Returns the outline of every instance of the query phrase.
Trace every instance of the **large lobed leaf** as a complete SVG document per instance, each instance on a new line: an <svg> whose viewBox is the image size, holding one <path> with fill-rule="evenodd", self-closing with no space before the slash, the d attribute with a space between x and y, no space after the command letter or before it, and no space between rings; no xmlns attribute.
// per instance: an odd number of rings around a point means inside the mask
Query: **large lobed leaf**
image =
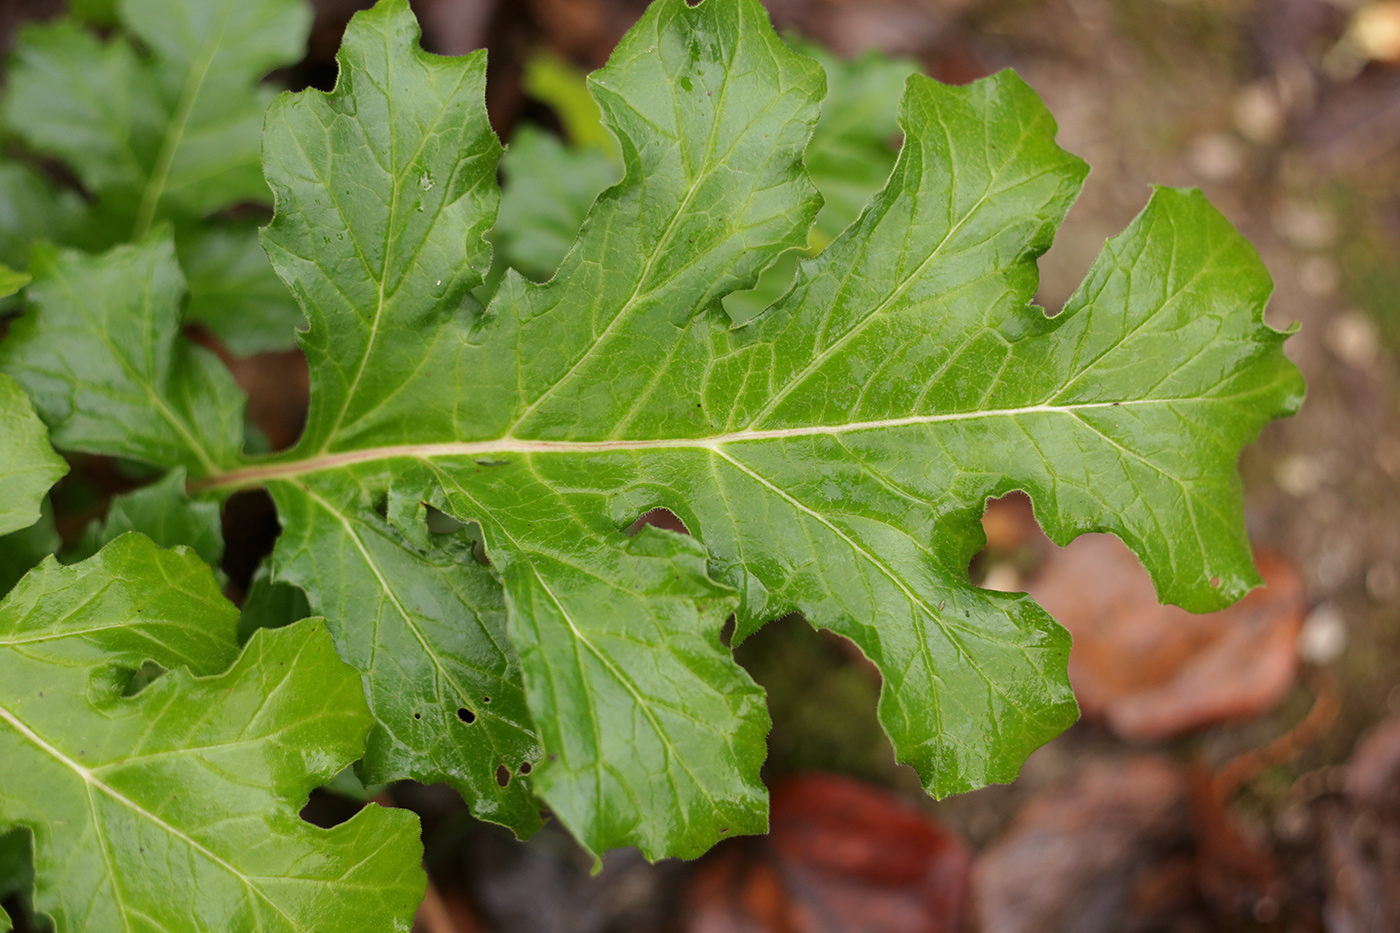
<svg viewBox="0 0 1400 933"><path fill-rule="evenodd" d="M897 751L937 796L1013 777L1027 753L1073 720L1065 633L1026 596L983 592L966 580L986 497L1024 488L1057 542L1088 530L1115 532L1139 553L1164 598L1196 610L1224 606L1257 582L1244 537L1235 458L1266 421L1298 407L1302 383L1260 315L1271 285L1253 250L1197 192L1159 189L1129 229L1111 241L1068 306L1052 318L1032 305L1040 256L1079 190L1086 166L1054 145L1055 123L1033 92L1009 72L958 89L911 77L898 112L904 142L885 186L828 248L799 264L787 293L742 325L721 304L807 241L820 201L803 165L825 90L820 67L777 39L758 0L658 0L589 84L623 157L623 179L600 194L549 282L508 273L484 310L471 297L488 265L498 149L482 107L483 58L443 59L421 53L407 3L389 0L351 21L336 91L282 97L270 112L263 150L278 209L264 245L306 312L314 400L306 433L295 450L224 473L172 452L204 491L267 486L283 520L275 568L327 616L342 655L362 671L376 720L364 777L451 780L480 813L525 833L538 823L536 793L591 850L634 844L650 856L696 854L726 835L763 829L766 802L758 776L768 722L760 691L734 662L719 633L732 612L738 639L790 610L855 641L884 675L879 716ZM480 525L493 575L425 529L427 505ZM622 530L657 505L679 514L694 537ZM37 282L37 336L45 315L70 315L45 271ZM126 286L138 295L163 272L128 260ZM35 396L50 424L65 417L56 389ZM23 357L0 349L0 365L25 379ZM117 438L101 452L132 456Z"/></svg>
<svg viewBox="0 0 1400 933"><path fill-rule="evenodd" d="M409 813L370 806L334 830L303 823L297 811L309 792L359 755L370 720L355 673L339 660L318 619L255 636L241 656L233 636L238 614L219 594L208 568L187 552L161 550L140 535L125 535L81 565L63 568L50 559L26 577L0 605L0 833L18 827L33 835L35 908L55 919L59 930L408 930L424 886L415 818ZM122 696L126 680L147 661L172 670L132 698Z"/></svg>

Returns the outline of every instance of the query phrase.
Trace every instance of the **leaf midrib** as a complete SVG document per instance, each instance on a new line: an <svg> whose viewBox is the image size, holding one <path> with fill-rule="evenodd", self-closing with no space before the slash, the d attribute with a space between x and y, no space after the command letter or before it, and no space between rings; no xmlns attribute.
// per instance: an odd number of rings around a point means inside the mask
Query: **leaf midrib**
<svg viewBox="0 0 1400 933"><path fill-rule="evenodd" d="M153 223L160 199L164 193L177 150L184 136L196 102L216 58L232 14L231 8L225 5L217 25L201 47L182 88L182 93L162 141L152 172L143 189L136 218L130 239L134 241L144 238Z"/></svg>
<svg viewBox="0 0 1400 933"><path fill-rule="evenodd" d="M807 437L838 436L855 433L978 419L1046 414L1077 416L1080 411L1120 407L1213 402L1220 400L1209 396L1114 400L1063 405L1040 404L1015 408L980 410L836 424L762 430L745 430L701 437L578 441L524 440L512 436L483 441L395 445L361 449L238 469L190 483L194 490L249 488L273 481L386 460L401 459L433 460L438 458L514 454L580 453L585 454L663 449L706 449L714 451L728 445Z"/></svg>

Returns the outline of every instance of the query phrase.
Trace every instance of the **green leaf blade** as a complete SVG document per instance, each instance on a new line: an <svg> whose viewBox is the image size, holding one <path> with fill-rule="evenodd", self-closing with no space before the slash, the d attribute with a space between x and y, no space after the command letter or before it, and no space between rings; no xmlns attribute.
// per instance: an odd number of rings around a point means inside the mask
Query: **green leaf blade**
<svg viewBox="0 0 1400 933"><path fill-rule="evenodd" d="M161 466L183 466L192 477L206 476L235 461L242 445L244 397L215 355L180 338L179 302L186 288L168 235L156 235L141 244L119 246L96 258L76 251L41 247L34 256L29 308L0 347L0 370L15 378L30 394L59 448L131 458Z"/></svg>
<svg viewBox="0 0 1400 933"><path fill-rule="evenodd" d="M629 543L617 530L572 516L559 486L577 477L566 461L527 458L516 466L497 465L486 483L473 466L444 460L437 465L450 512L482 517L490 551L501 562L512 640L520 652L525 689L547 756L532 777L548 805L581 842L594 853L631 844L653 859L668 856L697 857L725 836L766 831L766 795L759 777L770 723L760 690L720 641L721 622L734 606L734 593L710 577L703 548L691 539L647 528Z"/></svg>
<svg viewBox="0 0 1400 933"><path fill-rule="evenodd" d="M653 357L671 344L674 330L700 309L733 290L751 286L761 271L786 251L801 246L821 200L802 169L802 157L825 87L820 68L778 41L760 3L738 2L691 7L680 0L657 2L620 43L608 65L590 78L590 87L623 151L625 178L596 201L578 241L548 284L532 285L508 275L486 315L493 326L478 364L485 412L495 413L496 421L463 426L469 436L565 437L581 424L616 426L625 415L666 417L644 407L655 389ZM528 365L520 366L519 347L534 350Z"/></svg>
<svg viewBox="0 0 1400 933"><path fill-rule="evenodd" d="M424 885L417 863L416 821L410 814L371 807L331 831L301 822L296 808L309 792L359 754L369 720L357 678L338 658L321 625L314 620L258 636L235 662L237 613L219 594L208 569L187 553L162 551L140 536L128 534L89 561L65 569L50 561L26 578L0 606L0 773L4 773L0 825L25 825L35 836L36 908L54 917L60 930L166 928L238 930L407 929ZM122 697L117 668L133 669L148 659L172 670L134 697Z"/></svg>
<svg viewBox="0 0 1400 933"><path fill-rule="evenodd" d="M264 147L268 181L275 193L277 215L262 237L274 266L302 303L311 327L300 341L312 366L313 403L300 449L313 451L352 446L356 438L450 433L456 407L448 397L427 405L413 395L423 378L402 385L378 372L420 367L437 377L456 368L454 332L465 326L459 307L490 265L490 248L483 236L493 222L499 197L494 175L501 150L484 112L485 53L450 60L418 49L418 26L406 3L394 0L357 15L348 28L338 59L342 68L334 92L284 95L269 109Z"/></svg>
<svg viewBox="0 0 1400 933"><path fill-rule="evenodd" d="M538 766L542 753L520 683L519 659L506 634L505 607L500 587L469 553L451 553L426 542L416 545L372 510L364 489L383 485L383 478L331 475L306 484L275 484L271 489L285 528L273 556L277 580L298 585L308 593L314 610L328 618L342 656L364 674L368 699L376 717L361 774L366 783L384 783L409 777L427 783L445 782L460 792L478 818L507 826L524 838L540 827L542 805L524 778L500 786L498 768L514 776ZM413 513L407 520L421 528L424 516Z"/></svg>
<svg viewBox="0 0 1400 933"><path fill-rule="evenodd" d="M1250 248L1196 193L1158 191L1141 218L1110 244L1068 309L1052 317L1035 307L1037 264L1081 187L1086 166L1055 144L1056 124L1035 94L1009 71L958 89L911 78L898 111L904 143L883 188L824 251L796 265L791 288L755 317L730 317L722 302L803 245L820 202L802 164L824 87L818 67L779 43L758 0L657 1L590 85L623 156L624 177L596 199L554 277L538 284L509 273L484 311L468 295L486 269L498 148L481 104L484 61L425 56L406 2L389 0L351 23L336 91L283 97L268 118L265 156L279 211L264 243L306 312L314 398L308 430L296 450L194 479L201 491L268 485L285 526L274 567L328 617L339 649L359 672L376 719L365 769L375 778L443 776L488 817L528 833L536 793L591 850L635 844L649 857L697 854L723 836L763 829L763 700L718 634L732 610L738 639L792 610L854 642L883 674L879 716L897 751L936 797L1013 777L1028 753L1074 720L1066 633L1026 597L983 592L966 578L987 498L1024 488L1052 537L1112 530L1136 549L1166 597L1196 609L1238 597L1252 580L1234 461L1268 419L1297 409L1302 384L1259 314L1269 285ZM480 526L491 575L428 531L429 506ZM658 505L680 516L692 537L624 530ZM882 132L835 134L886 166ZM884 100L892 73L876 69L851 100ZM482 712L488 689L512 699L498 723Z"/></svg>
<svg viewBox="0 0 1400 933"><path fill-rule="evenodd" d="M48 441L48 433L21 387L8 376L0 375L0 536L32 526L40 517L40 504L47 492L68 470L67 464L54 452Z"/></svg>
<svg viewBox="0 0 1400 933"><path fill-rule="evenodd" d="M218 215L229 208L269 202L259 157L263 115L272 93L258 83L273 69L294 63L303 53L311 19L309 5L299 0L130 0L89 21L115 27L104 39L83 26L78 8L70 18L24 28L17 40L0 111L8 129L32 155L59 160L81 182L85 197L72 190L59 190L19 160L0 166L0 259L24 266L34 245L45 240L96 251L143 238L160 222L175 224L182 262L191 263L191 319L202 321L239 354L290 347L301 314L269 266L248 226Z"/></svg>

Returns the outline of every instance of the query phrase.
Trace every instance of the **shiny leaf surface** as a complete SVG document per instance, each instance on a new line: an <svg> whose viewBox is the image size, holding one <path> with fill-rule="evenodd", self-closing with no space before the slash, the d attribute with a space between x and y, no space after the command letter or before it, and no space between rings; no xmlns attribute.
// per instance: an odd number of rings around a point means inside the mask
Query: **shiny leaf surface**
<svg viewBox="0 0 1400 933"><path fill-rule="evenodd" d="M901 759L918 767L930 792L941 795L1012 777L1026 754L1071 722L1076 712L1064 673L1069 639L1031 600L971 588L964 570L981 537L975 518L987 496L1024 486L1053 537L1110 529L1136 547L1165 597L1199 610L1237 599L1256 579L1243 536L1233 460L1266 420L1297 407L1301 385L1259 315L1269 282L1248 244L1196 193L1160 191L1128 231L1111 242L1068 309L1052 319L1033 306L1035 264L1079 189L1085 166L1053 145L1054 123L1033 92L1009 73L960 89L912 78L900 109L905 143L887 186L833 246L801 267L794 290L749 325L735 328L716 300L747 285L784 250L801 246L818 203L800 165L823 90L817 69L779 44L755 2L656 3L590 85L625 157L625 178L596 202L555 278L540 286L509 274L484 312L436 297L434 264L371 252L365 264L337 231L374 219L390 242L423 254L461 244L419 221L406 244L394 211L318 225L303 205L335 202L334 166L358 152L295 147L320 163L283 163L292 139L325 140L335 113L367 110L302 97L303 119L271 124L267 154L280 211L268 237L276 266L307 304L313 360L313 420L296 452L223 481L271 484L282 506L353 478L368 494L427 500L482 526L500 578L546 760L533 779L547 802L591 848L635 843L650 855L699 852L724 834L762 827L757 771L766 721L757 693L717 640L730 586L738 594L738 636L791 609L856 641L885 674L880 715ZM709 552L701 563L692 544L654 533L627 546L620 529L654 505L677 512ZM372 205L396 205L415 179L444 173L427 160L389 173ZM460 197L430 217L456 231L486 219L491 199ZM349 59L337 95L355 95L360 68L395 67ZM419 132L394 149L442 156L433 136ZM329 285L326 270L355 268L366 271ZM442 321L430 335L404 325L432 317ZM464 147L462 170L476 172L476 147Z"/></svg>
<svg viewBox="0 0 1400 933"><path fill-rule="evenodd" d="M450 780L482 815L528 833L538 821L534 793L593 851L633 844L650 857L698 854L722 837L765 828L765 796L758 775L768 721L761 694L719 637L732 612L738 638L792 610L854 641L883 673L879 716L897 751L936 796L1013 778L1028 752L1067 726L1076 712L1065 674L1069 638L1029 597L981 591L966 579L987 497L1025 488L1047 533L1061 543L1087 530L1117 533L1141 557L1162 597L1196 611L1227 605L1257 581L1243 529L1236 457L1267 420L1297 409L1302 383L1260 315L1271 285L1252 248L1197 192L1160 189L1125 232L1111 240L1066 308L1052 318L1033 305L1039 257L1077 195L1087 167L1054 145L1055 123L1033 92L1009 72L958 89L911 77L898 110L904 142L883 189L826 249L798 263L792 287L754 318L730 316L722 302L807 245L821 201L804 167L825 87L820 66L780 42L758 0L658 0L588 84L623 157L623 178L598 196L553 277L541 284L508 272L485 309L471 297L489 264L499 147L485 118L483 56L449 59L423 54L406 1L386 0L350 23L335 91L283 96L270 109L263 153L278 210L263 243L306 313L313 402L305 434L293 450L222 472L189 465L195 487L214 495L261 484L275 497L284 531L273 558L277 577L302 588L364 680L376 719L364 778ZM430 507L479 527L496 584L460 541L429 530ZM627 527L658 505L680 516L691 536Z"/></svg>
<svg viewBox="0 0 1400 933"><path fill-rule="evenodd" d="M35 908L53 917L60 931L136 929L220 930L407 930L424 887L413 815L371 806L329 831L302 822L297 811L307 794L360 754L369 719L356 674L337 658L321 622L313 620L256 636L240 656L233 636L238 614L219 594L208 569L188 552L160 550L140 535L123 536L87 562L65 568L49 559L24 579L0 606L0 831L22 826L34 836ZM122 696L130 673L149 660L170 671L133 697Z"/></svg>
<svg viewBox="0 0 1400 933"><path fill-rule="evenodd" d="M517 130L501 162L505 180L499 215L493 234L498 250L497 261L535 280L549 279L572 244L595 198L619 176L617 147L599 145L599 133L610 139L596 104L583 107L578 96L588 94L584 79L547 55L532 61L527 73L528 91L551 105L563 121L572 146L528 125ZM918 70L915 62L869 54L851 62L842 60L811 43L794 43L799 52L816 58L826 72L828 89L817 125L804 153L808 173L824 200L809 238L808 252L815 254L837 237L885 182L896 160L896 113L906 77ZM735 321L748 321L791 286L799 254L786 254L765 271L753 288L724 296L725 308Z"/></svg>

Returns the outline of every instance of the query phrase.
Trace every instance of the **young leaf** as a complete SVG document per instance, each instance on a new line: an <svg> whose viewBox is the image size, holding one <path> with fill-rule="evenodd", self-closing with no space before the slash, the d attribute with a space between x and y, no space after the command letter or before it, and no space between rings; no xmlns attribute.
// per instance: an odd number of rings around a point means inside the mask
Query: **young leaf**
<svg viewBox="0 0 1400 933"><path fill-rule="evenodd" d="M158 221L174 221L179 231L182 256L203 261L188 314L228 340L230 347L240 354L289 344L301 317L257 251L254 233L248 226L201 218L242 203L268 201L259 163L259 141L263 115L272 92L257 85L268 72L300 58L310 24L310 8L301 0L125 0L116 10L123 32L107 42L72 19L25 27L19 36L8 71L2 117L12 133L33 152L62 161L96 201L91 210L81 212L28 170L16 164L4 166L0 187L24 195L16 214L35 214L35 203L56 203L62 214L23 226L0 212L0 259L23 265L33 243L43 237L92 250L104 250L118 242L142 240ZM257 306L244 301L231 308L228 296L249 285L264 298ZM241 255L237 264L224 263L231 250Z"/></svg>
<svg viewBox="0 0 1400 933"><path fill-rule="evenodd" d="M233 635L237 614L220 595L207 568L187 552L162 551L140 535L126 535L89 560L67 568L48 560L24 579L0 607L0 832L21 825L34 835L35 908L53 917L59 930L174 929L407 931L424 887L413 815L370 806L340 826L326 831L301 821L297 808L309 792L359 755L369 720L356 675L337 658L319 620L257 635L240 657ZM149 660L171 670L133 697L123 697L123 676Z"/></svg>

